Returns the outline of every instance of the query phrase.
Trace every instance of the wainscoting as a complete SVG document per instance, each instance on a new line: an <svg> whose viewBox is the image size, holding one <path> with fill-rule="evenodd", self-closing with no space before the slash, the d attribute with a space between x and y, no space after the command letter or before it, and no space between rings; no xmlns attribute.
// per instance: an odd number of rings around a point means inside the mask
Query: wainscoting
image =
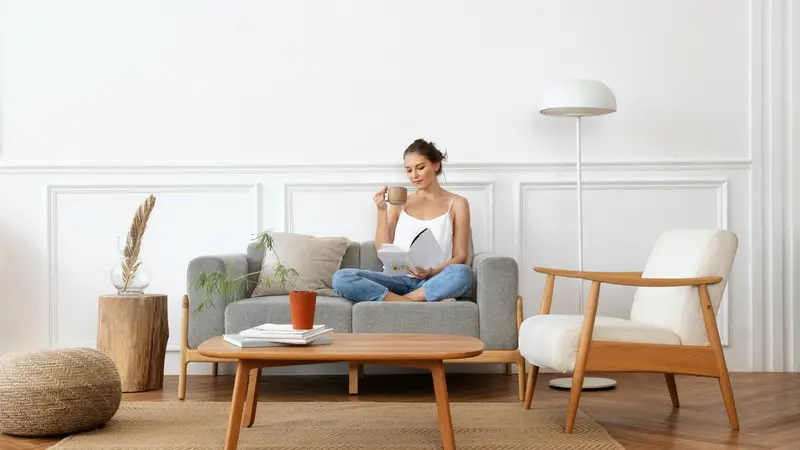
<svg viewBox="0 0 800 450"><path fill-rule="evenodd" d="M35 168L0 168L0 185L5 203L21 213L4 217L4 284L15 298L26 298L4 323L14 336L26 337L12 347L58 346L95 346L98 295L113 291L108 272L118 260L117 238L124 237L136 207L150 192L158 198L141 251L152 283L148 290L170 295L170 336L167 374L177 369L180 299L186 287L185 270L189 259L204 254L242 252L257 231L271 229L318 235L342 235L361 241L373 239L376 213L371 196L385 184L407 184L400 166L376 164L355 166L199 167ZM725 227L737 233L741 243L718 319L731 371L754 371L765 348L757 345L762 328L757 312L761 307L754 255L762 254L761 241L754 238L752 189L752 167L749 161L584 163L584 267L588 270L641 270L656 236L665 229L679 227ZM447 164L441 181L446 188L470 200L475 251L491 251L516 258L520 265L520 287L526 317L538 312L544 277L531 271L533 266L577 268L575 165L566 162L535 164ZM627 317L634 289L606 286L601 294L600 314ZM552 311L571 314L578 311L578 284L558 280ZM50 283L22 281L47 279L25 276L32 273L49 274ZM202 363L189 366L196 373L206 373L211 369Z"/></svg>

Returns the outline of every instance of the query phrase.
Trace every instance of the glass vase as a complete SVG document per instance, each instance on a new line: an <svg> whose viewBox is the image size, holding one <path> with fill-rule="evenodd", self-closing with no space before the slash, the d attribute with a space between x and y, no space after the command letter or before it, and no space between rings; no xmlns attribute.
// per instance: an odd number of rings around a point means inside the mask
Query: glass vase
<svg viewBox="0 0 800 450"><path fill-rule="evenodd" d="M135 261L125 258L121 258L115 266L111 270L111 281L117 290L118 295L141 295L150 284L149 279L141 259Z"/></svg>

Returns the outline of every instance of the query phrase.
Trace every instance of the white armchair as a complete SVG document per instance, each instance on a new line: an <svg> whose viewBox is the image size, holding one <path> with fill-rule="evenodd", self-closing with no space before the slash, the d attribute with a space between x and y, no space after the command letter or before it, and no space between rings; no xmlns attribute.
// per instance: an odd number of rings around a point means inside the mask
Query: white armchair
<svg viewBox="0 0 800 450"><path fill-rule="evenodd" d="M673 230L662 233L653 247L643 272L580 272L536 267L535 271L547 275L540 314L524 319L519 330L519 350L523 358L532 365L526 384L524 407L530 409L539 367L546 367L562 372L573 372L565 431L571 434L576 416L585 372L639 372L664 373L673 406L679 406L674 374L714 377L718 379L731 427L737 431L739 427L733 393L715 319L738 246L738 237L728 230ZM556 277L578 278L592 281L585 315L549 314ZM601 283L637 286L629 319L596 316Z"/></svg>

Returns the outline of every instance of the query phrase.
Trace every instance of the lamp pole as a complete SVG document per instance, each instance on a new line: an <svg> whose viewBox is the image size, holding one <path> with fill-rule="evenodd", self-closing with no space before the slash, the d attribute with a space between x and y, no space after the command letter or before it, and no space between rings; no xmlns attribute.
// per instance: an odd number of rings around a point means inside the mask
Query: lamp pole
<svg viewBox="0 0 800 450"><path fill-rule="evenodd" d="M577 152L576 165L577 175L576 173L577 209L578 239L578 270L583 272L583 225L582 202L582 179L581 156L581 116L576 116L576 132ZM583 288L584 284L582 279L579 279L579 285L578 308L579 314L583 314Z"/></svg>
<svg viewBox="0 0 800 450"><path fill-rule="evenodd" d="M596 116L612 113L617 110L616 99L613 92L604 83L594 80L580 79L564 80L552 86L545 91L540 100L540 113L551 116L574 117L576 121L576 184L577 206L578 246L578 270L583 272L583 226L582 185L581 116ZM615 386L616 380L604 378L584 377L583 389L600 389ZM550 381L550 386L565 389L571 389L571 378L557 378ZM584 279L578 279L579 283L578 304L578 311L580 315L584 314L583 300L584 286Z"/></svg>

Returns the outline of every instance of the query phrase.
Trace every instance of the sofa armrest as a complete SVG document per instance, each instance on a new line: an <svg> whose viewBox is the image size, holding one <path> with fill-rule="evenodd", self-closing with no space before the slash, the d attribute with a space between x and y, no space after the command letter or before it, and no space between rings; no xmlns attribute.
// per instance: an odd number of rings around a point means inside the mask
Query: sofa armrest
<svg viewBox="0 0 800 450"><path fill-rule="evenodd" d="M517 308L518 286L518 264L513 258L490 252L483 252L475 254L472 265L475 275L473 290L475 300L479 307L480 337L483 341L486 349L511 350L518 348Z"/></svg>
<svg viewBox="0 0 800 450"><path fill-rule="evenodd" d="M210 297L211 301L206 303L200 311L196 311L203 301L207 291L203 288L195 289L195 281L200 273L211 274L215 272L221 272L227 274L230 278L247 275L248 266L246 254L234 253L235 254L211 255L196 257L189 262L187 273L187 294L189 302L188 348L197 348L204 340L224 334L225 329L224 312L228 303L234 299L222 297L219 293L214 292ZM247 283L244 281L242 292L246 292Z"/></svg>

